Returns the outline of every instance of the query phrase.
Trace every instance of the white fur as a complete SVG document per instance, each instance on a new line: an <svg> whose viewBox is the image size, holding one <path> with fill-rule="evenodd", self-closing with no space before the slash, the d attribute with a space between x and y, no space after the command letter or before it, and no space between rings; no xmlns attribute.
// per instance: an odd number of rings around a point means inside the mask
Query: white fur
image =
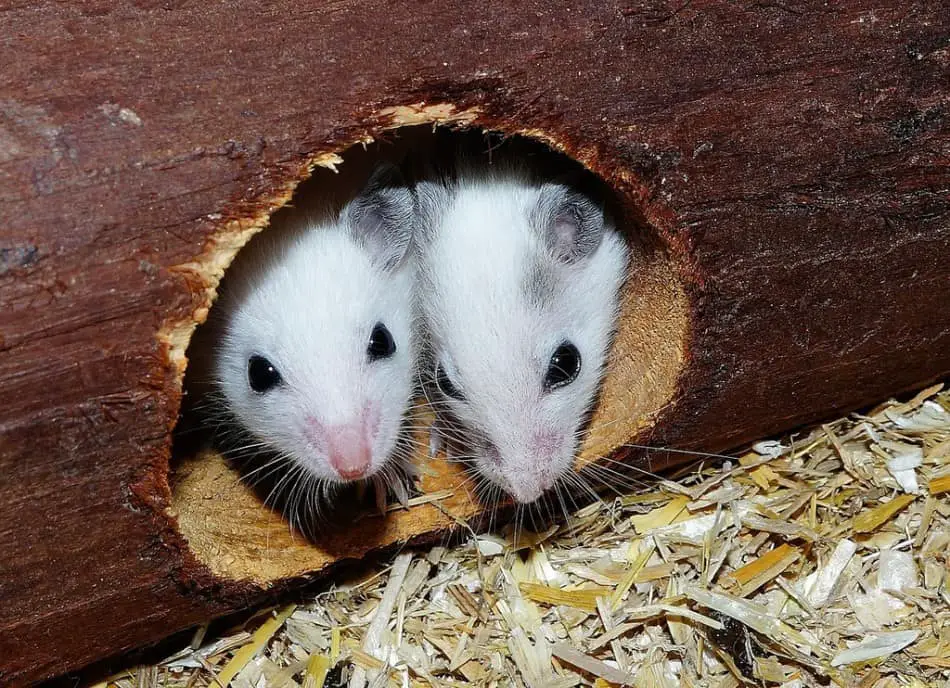
<svg viewBox="0 0 950 688"><path fill-rule="evenodd" d="M308 415L327 427L345 425L368 413L378 415L378 428L373 436L370 477L386 464L394 450L412 393L415 371L415 336L412 330L414 262L411 256L395 267L380 264L365 241L360 241L344 219L330 218L287 231L269 230L241 252L228 274L224 293L216 309L224 314L222 337L217 348L214 369L218 385L232 414L256 439L305 468L314 477L336 483L342 480L328 463L326 447L306 433ZM248 358L254 354L264 356L276 366L286 383L262 395L250 389L247 374ZM397 350L391 358L371 361L365 350L375 323L383 322L395 339Z"/></svg>
<svg viewBox="0 0 950 688"><path fill-rule="evenodd" d="M439 394L439 405L450 410L468 438L475 465L481 474L522 502L530 502L573 466L580 426L595 399L617 317L619 293L627 265L627 245L612 226L607 224L598 247L589 255L573 263L556 260L528 219L540 196L540 185L515 172L468 175L447 188L430 181L420 186L419 193L431 206L421 213L426 226L421 240L420 297L431 340L431 375L441 361L454 385L466 396L463 402ZM582 365L578 378L567 386L545 392L542 384L553 351L564 340L572 342L581 353ZM523 285L532 266L540 262L554 274L552 295L543 307L526 297Z"/></svg>

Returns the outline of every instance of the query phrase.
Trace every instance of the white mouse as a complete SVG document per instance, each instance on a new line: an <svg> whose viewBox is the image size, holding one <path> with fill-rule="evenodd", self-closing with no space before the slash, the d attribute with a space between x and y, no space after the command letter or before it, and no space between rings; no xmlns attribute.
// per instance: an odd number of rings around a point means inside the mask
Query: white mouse
<svg viewBox="0 0 950 688"><path fill-rule="evenodd" d="M395 166L383 165L378 167L362 191L338 212L296 219L290 226L268 229L243 250L228 271L219 302L211 313L217 320L211 373L218 397L244 437L244 450L273 456L272 462L289 464L287 489L324 493L327 488L396 473L388 468L398 444L416 380L416 338L413 328L414 257L411 250L414 199Z"/></svg>
<svg viewBox="0 0 950 688"><path fill-rule="evenodd" d="M499 487L521 503L534 502L572 469L578 444L601 381L618 314L619 296L628 263L628 249L599 202L572 186L540 178L515 164L465 165L452 179L418 182L420 303L430 339L428 371L430 394L446 436L460 440L470 454L464 458L492 485Z"/></svg>

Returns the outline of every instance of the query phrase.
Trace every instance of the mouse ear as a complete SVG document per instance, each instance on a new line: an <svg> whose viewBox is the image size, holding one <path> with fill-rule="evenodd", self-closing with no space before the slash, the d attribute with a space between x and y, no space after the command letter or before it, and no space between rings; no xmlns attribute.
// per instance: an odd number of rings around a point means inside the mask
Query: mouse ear
<svg viewBox="0 0 950 688"><path fill-rule="evenodd" d="M416 243L419 247L426 245L432 238L440 219L440 215L447 203L449 183L445 179L441 182L427 179L422 179L415 186Z"/></svg>
<svg viewBox="0 0 950 688"><path fill-rule="evenodd" d="M536 204L531 213L531 224L542 238L551 253L557 260L567 263L574 263L592 254L598 247L605 231L605 217L603 208L585 195L562 184L546 183L541 186Z"/></svg>
<svg viewBox="0 0 950 688"><path fill-rule="evenodd" d="M398 167L390 163L384 163L377 167L364 188L357 197L346 206L341 218L352 234L374 257L386 269L393 269L400 264L407 253L412 237L414 221L414 203L413 194L406 183Z"/></svg>

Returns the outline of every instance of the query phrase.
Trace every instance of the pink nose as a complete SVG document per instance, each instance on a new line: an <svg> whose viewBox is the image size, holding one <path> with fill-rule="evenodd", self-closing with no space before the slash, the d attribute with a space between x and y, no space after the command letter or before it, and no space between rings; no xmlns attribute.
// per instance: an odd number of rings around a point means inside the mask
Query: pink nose
<svg viewBox="0 0 950 688"><path fill-rule="evenodd" d="M359 426L341 426L328 429L328 460L333 469L345 480L354 480L363 477L368 471L371 465L371 449L364 434Z"/></svg>

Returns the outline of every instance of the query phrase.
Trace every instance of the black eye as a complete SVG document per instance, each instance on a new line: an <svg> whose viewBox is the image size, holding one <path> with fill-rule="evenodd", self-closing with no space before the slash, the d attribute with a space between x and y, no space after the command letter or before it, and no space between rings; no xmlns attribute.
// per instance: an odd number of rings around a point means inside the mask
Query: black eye
<svg viewBox="0 0 950 688"><path fill-rule="evenodd" d="M371 334L367 348L367 353L372 361L392 356L396 350L396 344L391 334L384 324L380 322L374 326Z"/></svg>
<svg viewBox="0 0 950 688"><path fill-rule="evenodd" d="M454 386L441 363L437 368L436 379L437 388L445 395L460 400L464 400L464 395Z"/></svg>
<svg viewBox="0 0 950 688"><path fill-rule="evenodd" d="M574 381L580 372L581 364L581 357L577 348L571 343L566 341L558 346L551 358L544 382L545 388L549 391L565 386Z"/></svg>
<svg viewBox="0 0 950 688"><path fill-rule="evenodd" d="M282 382L282 378L278 370L264 357L257 355L253 355L249 358L247 371L248 381L253 391L259 393L264 393Z"/></svg>

